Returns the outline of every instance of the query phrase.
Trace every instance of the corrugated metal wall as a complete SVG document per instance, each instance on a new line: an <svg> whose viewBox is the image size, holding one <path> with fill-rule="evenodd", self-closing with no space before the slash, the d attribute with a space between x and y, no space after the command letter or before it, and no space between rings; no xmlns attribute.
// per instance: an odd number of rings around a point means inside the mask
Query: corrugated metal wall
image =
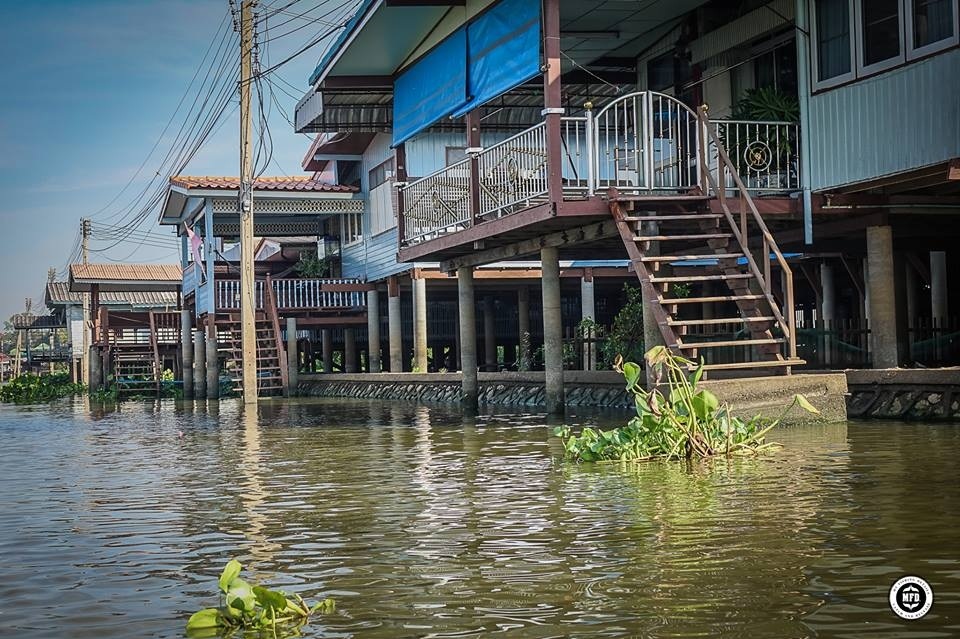
<svg viewBox="0 0 960 639"><path fill-rule="evenodd" d="M811 156L811 187L817 191L905 171L944 161L960 155L960 49L951 51L845 86L812 96L810 102L810 130L802 133L809 136Z"/></svg>

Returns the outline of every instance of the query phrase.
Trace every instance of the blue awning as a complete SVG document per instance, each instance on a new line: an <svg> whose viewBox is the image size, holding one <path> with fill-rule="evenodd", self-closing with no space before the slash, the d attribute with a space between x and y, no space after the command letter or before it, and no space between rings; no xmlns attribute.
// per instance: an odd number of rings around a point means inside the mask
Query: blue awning
<svg viewBox="0 0 960 639"><path fill-rule="evenodd" d="M539 0L502 0L467 26L468 66L467 70L469 101L452 114L456 117L461 116L538 75L540 71L540 28L541 24Z"/></svg>
<svg viewBox="0 0 960 639"><path fill-rule="evenodd" d="M461 27L395 79L394 86L393 124L393 144L398 145L460 108L467 101L467 81L465 72L467 44L467 27Z"/></svg>

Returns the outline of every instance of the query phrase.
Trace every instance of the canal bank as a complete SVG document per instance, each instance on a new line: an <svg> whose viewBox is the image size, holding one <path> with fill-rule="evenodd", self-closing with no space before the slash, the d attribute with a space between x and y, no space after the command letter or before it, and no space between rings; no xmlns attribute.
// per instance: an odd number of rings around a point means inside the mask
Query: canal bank
<svg viewBox="0 0 960 639"><path fill-rule="evenodd" d="M704 381L702 386L711 390L723 401L729 402L736 414L743 416L763 415L770 417L778 416L796 393L803 393L821 412L820 421L833 422L846 420L847 379L843 373L818 373L811 374ZM300 375L298 386L299 395L315 397L341 397L418 402L430 404L459 404L463 398L461 373L379 373L372 374ZM518 372L478 373L478 403L482 406L518 406L541 409L546 407L545 375L542 371ZM629 410L633 405L633 395L626 392L622 375L612 371L564 371L565 403L566 407L588 407ZM803 421L810 421L809 416L804 414Z"/></svg>

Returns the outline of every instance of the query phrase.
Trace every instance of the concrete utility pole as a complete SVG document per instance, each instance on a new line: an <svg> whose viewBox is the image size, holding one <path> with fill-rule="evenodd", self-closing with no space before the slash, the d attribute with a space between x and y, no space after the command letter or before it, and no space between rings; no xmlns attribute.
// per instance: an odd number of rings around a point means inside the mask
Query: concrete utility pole
<svg viewBox="0 0 960 639"><path fill-rule="evenodd" d="M89 367L90 349L90 332L91 328L90 309L90 293L82 293L83 304L82 313L82 343L81 366L81 380L84 385L89 387L90 383ZM91 230L91 224L89 219L81 218L81 225L82 247L82 261L84 265L88 264L89 248L89 238Z"/></svg>
<svg viewBox="0 0 960 639"><path fill-rule="evenodd" d="M254 249L252 123L251 100L253 31L252 10L256 0L242 0L241 13L241 34L240 125L241 169L239 198L241 262L241 333L243 392L244 405L255 405L258 399L257 386L256 338L254 280Z"/></svg>

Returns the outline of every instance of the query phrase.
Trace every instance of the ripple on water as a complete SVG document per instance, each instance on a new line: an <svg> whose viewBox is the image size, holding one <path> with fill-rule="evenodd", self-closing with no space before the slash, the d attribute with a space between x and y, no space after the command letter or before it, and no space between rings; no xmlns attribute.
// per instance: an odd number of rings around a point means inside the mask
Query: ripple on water
<svg viewBox="0 0 960 639"><path fill-rule="evenodd" d="M955 426L879 424L782 429L778 437L786 446L777 456L700 464L576 465L555 462L559 449L542 415L497 414L465 419L450 410L371 402L307 401L262 405L258 417L245 416L236 405L128 405L119 412L91 412L81 405L0 409L0 573L0 625L15 637L180 637L187 614L215 602L215 578L228 557L239 557L254 577L309 597L336 596L339 613L307 627L307 636L351 637L614 636L804 637L809 636L960 636L960 566L955 532L960 528L955 460L960 450L960 430ZM886 591L904 573L921 574L937 593L934 609L919 625L899 622L886 607ZM602 424L608 417L588 415L585 420Z"/></svg>

